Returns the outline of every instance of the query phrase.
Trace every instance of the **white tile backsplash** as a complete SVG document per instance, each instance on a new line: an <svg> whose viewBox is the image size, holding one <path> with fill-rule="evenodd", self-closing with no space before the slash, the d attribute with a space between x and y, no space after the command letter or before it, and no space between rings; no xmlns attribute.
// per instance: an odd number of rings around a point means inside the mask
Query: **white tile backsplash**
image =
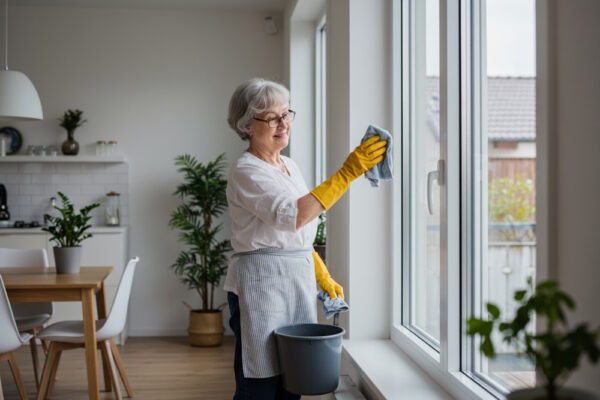
<svg viewBox="0 0 600 400"><path fill-rule="evenodd" d="M80 185L85 184L89 184L90 182L90 178L89 174L75 173L68 175L68 183L73 184L78 184Z"/></svg>
<svg viewBox="0 0 600 400"><path fill-rule="evenodd" d="M51 192L56 193L61 192L67 196L68 197L79 195L81 191L80 185L62 184L55 184L57 185L53 185L54 190Z"/></svg>
<svg viewBox="0 0 600 400"><path fill-rule="evenodd" d="M56 197L60 204L57 193L61 190L72 201L76 208L80 208L95 202L101 205L92 212L92 225L105 225L104 215L106 200L106 193L113 191L120 193L121 225L129 225L129 171L128 164L124 163L115 164L111 163L0 163L0 183L5 185L8 196L7 201L12 221L21 220L28 222L34 220L42 223L44 214L52 211L50 204L50 197Z"/></svg>
<svg viewBox="0 0 600 400"><path fill-rule="evenodd" d="M63 173L70 174L83 172L82 171L81 163L59 163L55 165L55 172L58 173Z"/></svg>
<svg viewBox="0 0 600 400"><path fill-rule="evenodd" d="M51 184L52 182L52 174L44 174L38 173L36 174L32 174L31 178L31 183L34 184Z"/></svg>
<svg viewBox="0 0 600 400"><path fill-rule="evenodd" d="M10 163L8 164L3 164L2 167L3 172L8 173L26 173L39 174L44 170L48 171L50 169L54 172L54 166L48 163L48 168L44 168L44 164L40 163L30 163L16 164Z"/></svg>
<svg viewBox="0 0 600 400"><path fill-rule="evenodd" d="M39 195L43 194L44 190L43 186L38 184L22 184L18 186L18 193L21 195ZM10 191L9 194L10 196Z"/></svg>
<svg viewBox="0 0 600 400"><path fill-rule="evenodd" d="M106 173L96 173L92 175L93 179L93 182L99 184L116 184L118 181L118 175L114 174Z"/></svg>

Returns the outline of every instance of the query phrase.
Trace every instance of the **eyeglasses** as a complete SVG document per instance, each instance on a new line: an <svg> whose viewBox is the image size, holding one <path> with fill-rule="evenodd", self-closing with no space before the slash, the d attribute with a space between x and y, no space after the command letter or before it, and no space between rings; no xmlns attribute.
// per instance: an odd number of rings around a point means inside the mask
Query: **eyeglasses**
<svg viewBox="0 0 600 400"><path fill-rule="evenodd" d="M273 118L267 119L263 119L255 117L252 119L266 123L270 128L273 128L278 127L284 120L286 123L290 123L294 120L296 113L296 112L292 110L288 110L288 111L282 114L281 116Z"/></svg>

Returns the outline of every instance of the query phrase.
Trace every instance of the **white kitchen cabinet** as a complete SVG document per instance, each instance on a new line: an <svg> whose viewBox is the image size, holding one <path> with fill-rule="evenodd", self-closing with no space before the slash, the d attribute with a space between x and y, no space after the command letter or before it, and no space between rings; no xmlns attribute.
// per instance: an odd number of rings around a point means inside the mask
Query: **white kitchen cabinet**
<svg viewBox="0 0 600 400"><path fill-rule="evenodd" d="M47 247L47 241L48 241L44 232L34 233L10 234L2 234L2 231L0 231L0 248L26 249L45 248Z"/></svg>
<svg viewBox="0 0 600 400"><path fill-rule="evenodd" d="M105 281L105 293L107 309L110 310L123 270L128 260L127 228L123 227L96 227L89 230L93 236L82 243L83 248L82 255L82 266L112 266L114 270ZM0 248L7 248L25 249L34 248L46 248L50 265L55 266L53 252L54 242L49 241L50 235L38 228L29 229L0 229ZM65 320L75 320L82 319L81 302L54 302L55 311L50 323ZM127 336L127 327L117 342L123 344Z"/></svg>

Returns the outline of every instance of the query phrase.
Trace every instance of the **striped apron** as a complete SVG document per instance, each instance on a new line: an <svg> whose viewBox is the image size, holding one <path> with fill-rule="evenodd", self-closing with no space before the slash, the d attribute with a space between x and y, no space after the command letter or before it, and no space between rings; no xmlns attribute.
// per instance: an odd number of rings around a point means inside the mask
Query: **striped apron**
<svg viewBox="0 0 600 400"><path fill-rule="evenodd" d="M287 250L274 248L266 248L232 255L236 259L238 298L239 298L243 370L245 378L265 378L275 376L280 374L275 337L273 331L277 328L291 324L306 323L315 323L317 319L316 297L317 293L312 249Z"/></svg>

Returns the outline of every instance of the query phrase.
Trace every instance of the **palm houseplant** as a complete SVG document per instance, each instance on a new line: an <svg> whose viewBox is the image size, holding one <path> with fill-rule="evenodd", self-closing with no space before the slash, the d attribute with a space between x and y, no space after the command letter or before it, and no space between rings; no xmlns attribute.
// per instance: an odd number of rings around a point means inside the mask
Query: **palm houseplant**
<svg viewBox="0 0 600 400"><path fill-rule="evenodd" d="M494 358L496 354L492 338L493 331L497 329L505 342L515 347L518 353L524 354L536 367L539 376L543 377L543 387L515 390L507 396L507 400L580 400L595 399L595 396L583 391L562 387L567 378L578 368L580 361L585 355L593 365L600 357L599 339L600 328L590 329L587 323L581 323L570 329L566 317L566 310L575 310L575 302L568 294L560 290L559 285L553 281L544 281L533 287L532 279L528 278L528 289L515 291L514 296L517 306L515 316L512 320L502 321L499 307L491 303L487 303L488 319L472 317L467 321L467 335L481 337L480 350L486 357ZM542 318L546 324L546 331L530 332L526 328L536 318Z"/></svg>
<svg viewBox="0 0 600 400"><path fill-rule="evenodd" d="M82 118L83 111L77 109L73 110L69 109L66 110L61 118L59 118L60 126L64 128L67 132L67 139L62 143L61 150L64 155L77 155L79 151L79 146L78 142L74 140L74 133L76 129L88 121Z"/></svg>
<svg viewBox="0 0 600 400"><path fill-rule="evenodd" d="M63 205L62 207L54 205L59 215L44 214L44 220L45 226L41 229L51 235L50 240L55 242L56 246L53 249L57 274L75 274L79 272L82 252L81 242L93 236L86 231L92 226L89 222L91 218L90 213L93 209L99 207L99 203L94 203L81 208L77 213L72 203L64 193L58 192Z"/></svg>
<svg viewBox="0 0 600 400"><path fill-rule="evenodd" d="M324 262L326 262L326 213L319 214L319 222L317 227L317 231L313 245L314 248Z"/></svg>
<svg viewBox="0 0 600 400"><path fill-rule="evenodd" d="M186 247L179 255L171 267L175 273L188 288L197 292L201 301L201 309L190 309L190 319L188 331L190 344L197 346L217 346L222 343L224 330L222 316L222 306L215 307L214 303L215 291L227 270L228 254L231 250L230 240L219 240L221 225L216 223L216 219L225 211L227 206L226 191L227 181L224 177L224 171L226 166L224 153L217 157L214 161L204 164L187 154L176 157L175 162L179 172L183 174L185 180L177 186L174 194L180 198L182 203L172 212L169 226L180 230L179 239Z"/></svg>

